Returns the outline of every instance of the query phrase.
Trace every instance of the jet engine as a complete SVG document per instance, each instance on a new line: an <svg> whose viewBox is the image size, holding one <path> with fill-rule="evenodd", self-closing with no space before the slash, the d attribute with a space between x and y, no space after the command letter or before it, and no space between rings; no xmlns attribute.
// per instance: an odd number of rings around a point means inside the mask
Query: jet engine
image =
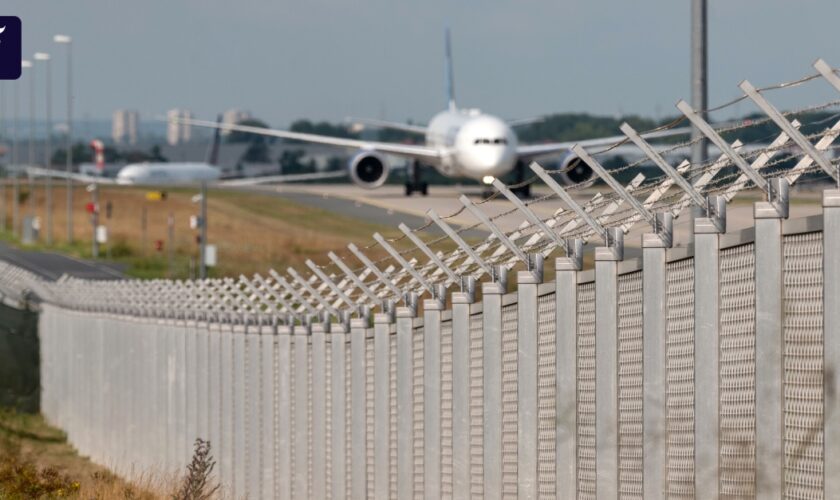
<svg viewBox="0 0 840 500"><path fill-rule="evenodd" d="M565 185L573 185L588 181L593 177L594 173L592 169L575 154L569 152L556 167L563 172L559 176Z"/></svg>
<svg viewBox="0 0 840 500"><path fill-rule="evenodd" d="M376 152L370 151L361 151L354 156L350 161L348 166L351 179L357 185L366 189L374 189L382 186L387 179L389 171L389 167L384 157Z"/></svg>

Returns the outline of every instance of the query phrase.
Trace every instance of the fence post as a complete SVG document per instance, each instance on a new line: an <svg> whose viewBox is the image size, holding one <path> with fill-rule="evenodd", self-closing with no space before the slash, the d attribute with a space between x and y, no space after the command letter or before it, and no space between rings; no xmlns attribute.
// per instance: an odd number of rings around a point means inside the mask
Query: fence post
<svg viewBox="0 0 840 500"><path fill-rule="evenodd" d="M154 342L150 347L147 343L147 349L151 348L156 351L155 362L153 378L156 382L156 408L149 421L150 425L149 432L158 432L165 438L158 445L155 453L149 455L150 467L159 471L164 474L169 474L169 457L168 448L171 441L169 422L168 389L168 356L169 350L167 344L166 319L159 319L154 321ZM142 439L137 436L138 446L142 446Z"/></svg>
<svg viewBox="0 0 840 500"><path fill-rule="evenodd" d="M294 477L290 479L294 482L294 498L310 498L309 464L309 386L308 382L309 370L309 337L311 326L305 325L299 328L295 328L294 337L294 365L295 371L293 375L294 385L294 406L295 410L293 436L294 446L293 463Z"/></svg>
<svg viewBox="0 0 840 500"><path fill-rule="evenodd" d="M720 396L719 376L720 370L720 236L726 232L726 210L725 199L721 197L710 197L710 204L716 208L716 215L695 218L693 231L695 244L694 267L694 442L695 449L694 486L695 493L702 492L704 496L711 499L718 498L720 489L720 416L719 412Z"/></svg>
<svg viewBox="0 0 840 500"><path fill-rule="evenodd" d="M277 390L275 351L277 343L277 332L272 320L259 326L260 355L261 359L260 368L261 388L259 406L261 425L261 463L262 469L260 475L262 494L265 498L277 498L278 492L275 486L275 468L280 464L276 462L277 452L276 446L279 415L275 414L276 400L275 394Z"/></svg>
<svg viewBox="0 0 840 500"><path fill-rule="evenodd" d="M840 474L835 473L840 469L840 396L837 389L840 385L840 189L823 191L823 217L824 221L823 246L824 279L823 277L824 351L825 396L824 406L824 446L825 494L840 491Z"/></svg>
<svg viewBox="0 0 840 500"><path fill-rule="evenodd" d="M566 257L555 258L556 282L555 306L556 310L556 416L557 420L556 439L556 470L557 498L577 498L577 315L577 284L578 272L582 267L582 240L572 242L573 253Z"/></svg>
<svg viewBox="0 0 840 500"><path fill-rule="evenodd" d="M326 473L326 421L327 417L326 412L326 334L330 323L314 323L311 328L311 384L310 388L312 399L312 476L311 480L312 488L311 494L313 498L326 498L326 483L328 479Z"/></svg>
<svg viewBox="0 0 840 500"><path fill-rule="evenodd" d="M451 296L452 312L452 376L453 380L452 407L453 422L452 426L453 440L452 444L453 458L453 498L470 498L470 473L471 469L470 456L470 308L474 300L474 280L468 277L468 285L464 291L453 292Z"/></svg>
<svg viewBox="0 0 840 500"><path fill-rule="evenodd" d="M595 249L595 299L596 321L596 466L597 479L596 484L598 498L617 498L618 484L618 406L617 395L618 367L617 363L618 319L617 315L618 295L618 264L623 258L623 233L610 227L615 244L611 246L599 247Z"/></svg>
<svg viewBox="0 0 840 500"><path fill-rule="evenodd" d="M756 397L756 493L763 498L781 498L783 494L784 462L783 438L784 434L784 376L783 371L784 349L783 327L784 321L783 286L783 251L782 220L788 216L788 183L783 179L770 179L778 198L770 202L757 202L754 209L756 238L755 245L756 269L761 270L755 274L756 302L756 336L755 340L756 358Z"/></svg>
<svg viewBox="0 0 840 500"><path fill-rule="evenodd" d="M397 498L414 498L414 488L414 381L413 338L414 324L417 313L416 304L416 297L412 297L407 306L397 308L396 313L397 356L396 360L397 378Z"/></svg>
<svg viewBox="0 0 840 500"><path fill-rule="evenodd" d="M503 490L502 457L502 313L502 299L507 289L506 270L500 266L497 280L482 283L483 332L484 422L484 493L486 499L501 499Z"/></svg>
<svg viewBox="0 0 840 500"><path fill-rule="evenodd" d="M261 318L251 315L246 332L246 353L247 367L244 388L247 398L246 438L247 446L246 483L246 497L251 498L267 498L268 494L261 492L262 480L262 452L264 435L261 423L261 399L263 394L262 385L266 382L262 379L261 360L262 341L261 336Z"/></svg>
<svg viewBox="0 0 840 500"><path fill-rule="evenodd" d="M442 396L441 385L441 315L445 305L444 301L442 297L424 300L424 437L424 493L426 499L436 499L441 497L441 401Z"/></svg>
<svg viewBox="0 0 840 500"><path fill-rule="evenodd" d="M364 500L368 498L367 487L367 455L366 448L367 444L366 387L366 330L368 323L368 318L353 318L351 322L351 439L351 488L352 498L359 500Z"/></svg>
<svg viewBox="0 0 840 500"><path fill-rule="evenodd" d="M221 455L219 460L223 489L228 493L232 492L234 480L233 468L234 464L233 435L233 414L234 410L233 391L233 354L232 325L226 323L221 326L221 336L219 350L221 366L221 398L220 402L221 412L220 424L221 434Z"/></svg>
<svg viewBox="0 0 840 500"><path fill-rule="evenodd" d="M387 499L390 495L390 442L391 426L390 415L391 407L390 382L391 378L390 367L391 346L390 344L391 326L394 321L393 308L389 307L387 312L378 313L374 315L374 460L375 467L374 474L374 498L381 499Z"/></svg>
<svg viewBox="0 0 840 500"><path fill-rule="evenodd" d="M187 373L194 370L194 366L189 365L187 358L187 343L188 334L185 320L177 320L174 327L175 351L175 392L176 416L175 439L173 445L177 443L177 457L173 470L180 474L189 462L192 455L191 448L191 441L188 436L187 427L188 423L187 416L187 406L190 395L187 389Z"/></svg>
<svg viewBox="0 0 840 500"><path fill-rule="evenodd" d="M209 365L209 354L208 335L205 328L202 327L197 319L192 322L192 329L195 340L195 346L196 352L195 356L196 364L195 385L197 405L195 417L196 421L194 427L196 435L192 439L199 437L211 443L211 449L216 443L211 442L208 419L211 410L209 404L209 382L210 378Z"/></svg>
<svg viewBox="0 0 840 500"><path fill-rule="evenodd" d="M234 476L233 490L235 497L244 496L246 492L247 429L245 416L246 404L246 385L245 380L246 370L245 345L246 325L241 322L234 325L233 330L233 383L232 387L233 395L233 448L232 452Z"/></svg>
<svg viewBox="0 0 840 500"><path fill-rule="evenodd" d="M207 339L208 356L207 360L208 380L207 386L208 390L207 397L207 424L208 436L218 465L214 474L221 485L223 473L222 459L224 452L221 415L222 407L222 385L221 348L221 334L218 323L210 321L207 317L203 317L197 327L202 330Z"/></svg>
<svg viewBox="0 0 840 500"><path fill-rule="evenodd" d="M518 398L517 402L518 418L517 430L518 434L517 448L518 474L518 497L524 499L537 498L538 494L538 405L538 286L543 281L543 254L528 255L529 269L521 271L517 274L518 288L517 296L518 312L518 326L517 341L518 345L517 362Z"/></svg>
<svg viewBox="0 0 840 500"><path fill-rule="evenodd" d="M206 436L200 436L198 421L200 398L199 384L198 380L199 374L199 365L198 358L199 354L197 333L195 329L195 322L191 319L185 319L183 327L185 334L185 368L183 373L185 377L184 386L184 397L186 402L184 441L186 455L184 459L189 460L193 441L198 437L206 439Z"/></svg>
<svg viewBox="0 0 840 500"><path fill-rule="evenodd" d="M295 327L293 323L278 326L276 339L277 345L277 359L275 368L277 388L277 407L279 411L277 418L277 425L276 448L278 452L277 465L276 487L279 500L292 500L292 464L293 430L291 425L292 419L291 411L292 381L291 369L293 352L292 351L292 340L295 336Z"/></svg>
<svg viewBox="0 0 840 500"><path fill-rule="evenodd" d="M346 323L332 324L330 336L331 360L331 375L330 379L331 389L331 441L329 445L331 449L331 472L332 498L348 498L348 493L346 481L346 458L347 447L346 436L346 418L347 410L346 403L348 395L346 391L346 346L348 335L346 329Z"/></svg>
<svg viewBox="0 0 840 500"><path fill-rule="evenodd" d="M665 473L667 462L666 395L665 354L667 327L666 288L667 284L666 271L666 250L672 245L672 219L670 213L658 214L663 224L662 230L656 233L646 233L642 236L643 258L643 408L643 496L647 499L664 498L666 490Z"/></svg>

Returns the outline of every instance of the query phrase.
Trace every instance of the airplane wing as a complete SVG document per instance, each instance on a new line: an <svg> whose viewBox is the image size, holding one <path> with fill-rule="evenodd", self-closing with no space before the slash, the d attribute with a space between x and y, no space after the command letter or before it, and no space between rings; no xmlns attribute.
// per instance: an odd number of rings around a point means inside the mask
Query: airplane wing
<svg viewBox="0 0 840 500"><path fill-rule="evenodd" d="M326 179L347 177L348 174L346 170L334 171L313 173L295 174L267 176L225 180L215 182L214 185L228 187L235 187L250 186L269 183L280 183L297 182L313 180L322 180Z"/></svg>
<svg viewBox="0 0 840 500"><path fill-rule="evenodd" d="M515 119L507 120L508 125L513 128L519 127L541 122L547 118L544 116L540 116L538 117L534 117L522 119Z"/></svg>
<svg viewBox="0 0 840 500"><path fill-rule="evenodd" d="M353 124L368 125L379 128L391 129L421 135L425 135L427 132L427 128L423 126L391 122L382 120L363 118L356 118L348 117L346 121Z"/></svg>
<svg viewBox="0 0 840 500"><path fill-rule="evenodd" d="M190 120L176 120L181 123L197 126L250 133L267 136L325 145L354 150L373 150L383 153L431 162L439 160L442 153L436 149L423 146L407 145L391 143L324 136L315 134L302 133L257 127L227 124L219 124L209 121L189 119Z"/></svg>
<svg viewBox="0 0 840 500"><path fill-rule="evenodd" d="M48 169L37 167L29 167L25 169L28 176L35 177L48 177L70 179L82 183L91 183L115 185L117 183L114 178L88 175L79 173L69 173L65 171Z"/></svg>
<svg viewBox="0 0 840 500"><path fill-rule="evenodd" d="M517 148L517 153L521 161L527 162L547 157L556 156L565 153L575 145L580 145L584 147L611 146L619 142L627 140L626 136L622 135L595 139L542 144L522 145ZM683 127L666 130L657 131L641 134L646 139L653 139L690 133L690 127Z"/></svg>

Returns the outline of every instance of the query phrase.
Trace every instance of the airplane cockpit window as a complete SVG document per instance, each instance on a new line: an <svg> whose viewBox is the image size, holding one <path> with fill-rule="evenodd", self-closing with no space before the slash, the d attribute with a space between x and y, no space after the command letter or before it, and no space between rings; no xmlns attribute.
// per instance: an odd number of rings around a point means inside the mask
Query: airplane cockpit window
<svg viewBox="0 0 840 500"><path fill-rule="evenodd" d="M491 144L502 145L507 144L507 139L503 138L490 139L486 138L477 138L473 141L475 145L482 144Z"/></svg>

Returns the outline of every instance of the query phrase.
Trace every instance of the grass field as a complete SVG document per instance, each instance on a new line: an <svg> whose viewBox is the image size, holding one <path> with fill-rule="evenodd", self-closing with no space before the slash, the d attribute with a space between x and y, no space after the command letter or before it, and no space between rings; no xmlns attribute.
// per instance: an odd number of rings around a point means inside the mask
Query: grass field
<svg viewBox="0 0 840 500"><path fill-rule="evenodd" d="M208 242L218 246L219 266L210 272L216 276L234 276L256 272L264 273L270 268L281 270L292 264L300 269L307 258L323 262L328 250L343 251L349 242L365 245L371 243L371 234L377 230L387 236L397 234L396 229L377 225L269 196L240 192L211 190L208 196ZM189 227L190 216L198 213L198 205L190 200L198 192L188 189L169 189L166 201L147 201L145 188L100 186L101 223L108 226L111 260L127 264L127 274L138 277L163 277L186 278L190 276L191 260L197 259L198 247L196 241L197 231ZM73 218L75 241L69 245L66 236L66 200L63 182L53 188L53 227L54 243L50 248L45 245L46 227L45 191L39 183L31 191L27 183L22 182L20 215L32 213L40 217L42 225L40 242L33 248L56 250L87 259L91 253L92 224L84 206L90 201L90 194L81 186L74 189ZM172 272L169 271L169 247L167 223L170 213L174 221L174 254ZM6 185L4 196L8 229L12 226L12 186ZM105 218L105 206L110 200L112 207L112 218ZM370 257L385 256L381 249L371 249ZM104 245L99 254L106 258L110 250ZM163 243L162 251L155 250L157 240ZM16 241L8 230L5 238ZM145 216L146 230L142 230Z"/></svg>
<svg viewBox="0 0 840 500"><path fill-rule="evenodd" d="M0 409L0 500L29 500L33 498L55 498L155 500L172 497L158 492L174 490L173 486L167 485L165 481L141 480L139 484L131 484L117 477L106 469L77 454L62 432L48 425L40 415L18 413Z"/></svg>

